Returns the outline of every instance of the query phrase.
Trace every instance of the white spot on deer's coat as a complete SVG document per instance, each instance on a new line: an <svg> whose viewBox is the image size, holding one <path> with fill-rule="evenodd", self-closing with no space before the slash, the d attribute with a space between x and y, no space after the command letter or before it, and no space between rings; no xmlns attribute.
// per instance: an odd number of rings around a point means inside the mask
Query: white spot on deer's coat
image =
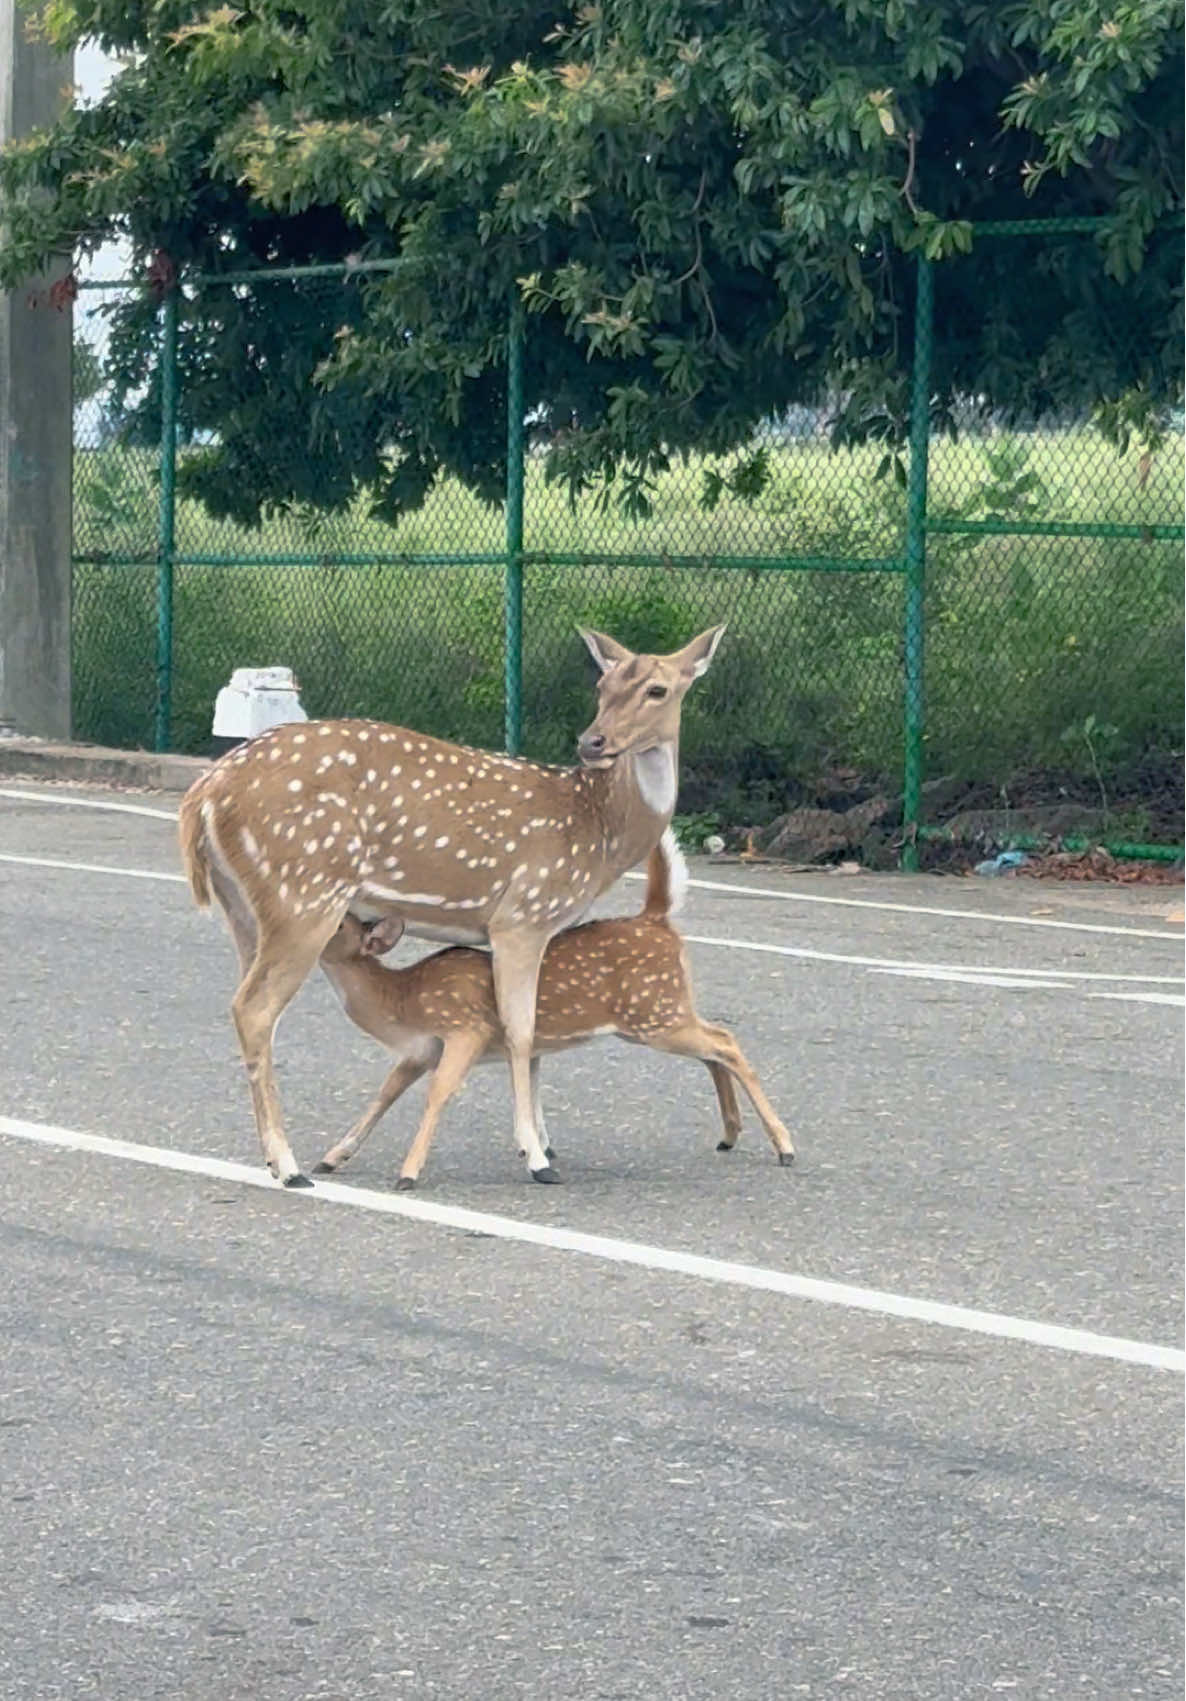
<svg viewBox="0 0 1186 1701"><path fill-rule="evenodd" d="M291 793L300 793L303 789L302 781L298 779L294 779L289 782L288 788Z"/></svg>
<svg viewBox="0 0 1186 1701"><path fill-rule="evenodd" d="M241 834L241 840L244 850L252 859L256 859L259 854L258 844L250 829L245 827Z"/></svg>

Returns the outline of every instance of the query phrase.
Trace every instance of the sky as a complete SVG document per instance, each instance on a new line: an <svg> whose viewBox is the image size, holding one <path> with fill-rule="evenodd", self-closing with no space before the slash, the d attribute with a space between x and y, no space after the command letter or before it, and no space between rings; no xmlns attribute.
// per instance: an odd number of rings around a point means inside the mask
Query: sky
<svg viewBox="0 0 1186 1701"><path fill-rule="evenodd" d="M117 67L116 62L92 44L85 44L76 50L74 60L74 82L83 104L88 104L100 98ZM99 279L120 277L126 271L128 263L127 250L120 245L110 244L100 249L94 256L79 267L80 278Z"/></svg>

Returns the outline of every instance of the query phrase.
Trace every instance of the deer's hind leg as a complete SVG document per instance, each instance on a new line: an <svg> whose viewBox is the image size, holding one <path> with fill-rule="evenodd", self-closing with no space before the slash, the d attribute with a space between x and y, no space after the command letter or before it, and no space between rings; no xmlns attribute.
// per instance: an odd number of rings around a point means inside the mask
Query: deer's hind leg
<svg viewBox="0 0 1186 1701"><path fill-rule="evenodd" d="M647 1043L660 1050L699 1058L711 1067L718 1064L738 1081L747 1094L782 1165L790 1165L794 1159L794 1147L789 1133L767 1098L755 1072L732 1034L724 1027L707 1023L693 1016L666 1032L645 1035Z"/></svg>
<svg viewBox="0 0 1186 1701"><path fill-rule="evenodd" d="M257 919L257 941L254 957L232 1000L232 1013L249 1081L257 1129L266 1164L273 1175L287 1187L308 1187L313 1184L299 1169L284 1131L280 1102L274 1076L273 1039L278 1019L317 963L322 950L339 926L345 907L345 899L330 910L269 920Z"/></svg>

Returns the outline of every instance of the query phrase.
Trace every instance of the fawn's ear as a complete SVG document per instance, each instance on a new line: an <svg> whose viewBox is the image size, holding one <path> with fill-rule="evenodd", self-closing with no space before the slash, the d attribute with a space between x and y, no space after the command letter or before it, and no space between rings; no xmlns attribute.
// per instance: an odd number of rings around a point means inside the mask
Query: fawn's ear
<svg viewBox="0 0 1186 1701"><path fill-rule="evenodd" d="M699 678L708 668L727 627L723 623L700 634L670 658L693 679Z"/></svg>
<svg viewBox="0 0 1186 1701"><path fill-rule="evenodd" d="M376 957L386 954L397 944L405 931L405 922L399 917L385 917L366 928L361 946L362 954L366 957Z"/></svg>
<svg viewBox="0 0 1186 1701"><path fill-rule="evenodd" d="M601 672L606 673L624 661L633 659L633 653L610 637L595 631L578 626L577 630L587 646Z"/></svg>

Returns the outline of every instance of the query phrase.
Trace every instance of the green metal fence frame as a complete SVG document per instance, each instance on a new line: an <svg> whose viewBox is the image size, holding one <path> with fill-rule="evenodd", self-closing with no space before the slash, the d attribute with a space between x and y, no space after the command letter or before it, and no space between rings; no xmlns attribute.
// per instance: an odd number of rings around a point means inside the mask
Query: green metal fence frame
<svg viewBox="0 0 1186 1701"><path fill-rule="evenodd" d="M925 607L928 536L945 534L1123 539L1183 540L1186 530L1181 524L1136 525L930 518L927 505L930 446L930 380L934 334L934 264L921 254L917 258L906 513L901 555L871 559L599 552L540 553L530 550L524 514L526 444L523 370L527 335L522 301L516 297L509 308L507 335L507 468L503 551L426 553L374 552L334 555L336 566L502 566L504 571L504 718L506 750L518 754L523 743L523 593L525 568L540 562L563 567L610 566L716 570L899 573L905 580L903 628L903 809L901 867L917 870L919 841L944 835L920 821L925 735ZM317 567L321 556L278 552L234 554L176 552L174 535L178 402L177 385L178 293L176 286L163 296L161 307L161 458L158 524L155 749L166 752L171 746L173 655L173 574L176 567L255 566ZM345 267L339 264L198 274L184 281L194 288L355 276L391 270L395 261L376 260ZM974 239L1095 235L1109 224L1105 218L1051 218L974 224ZM1122 854L1170 861L1181 855L1179 847L1125 845L1109 847ZM96 291L128 285L89 280L79 287Z"/></svg>

